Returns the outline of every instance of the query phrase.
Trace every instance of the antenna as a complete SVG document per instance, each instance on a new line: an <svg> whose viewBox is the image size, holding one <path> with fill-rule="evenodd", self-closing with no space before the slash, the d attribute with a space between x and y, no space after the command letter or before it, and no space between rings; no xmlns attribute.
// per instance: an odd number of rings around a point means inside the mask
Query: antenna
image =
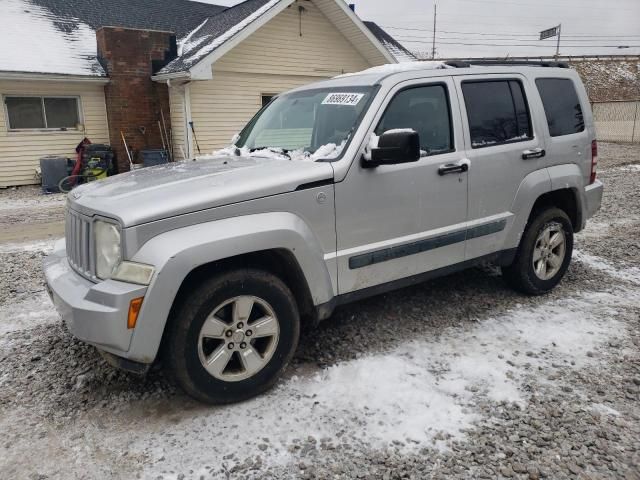
<svg viewBox="0 0 640 480"><path fill-rule="evenodd" d="M436 35L436 27L437 9L437 5L435 1L434 4L434 8L433 29L432 50L432 59L435 59L436 51L435 43Z"/></svg>

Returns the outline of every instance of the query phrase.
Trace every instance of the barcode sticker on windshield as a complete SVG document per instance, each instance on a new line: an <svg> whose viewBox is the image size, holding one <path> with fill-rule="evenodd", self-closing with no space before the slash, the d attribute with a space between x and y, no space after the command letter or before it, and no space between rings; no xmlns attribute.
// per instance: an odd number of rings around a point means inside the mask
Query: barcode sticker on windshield
<svg viewBox="0 0 640 480"><path fill-rule="evenodd" d="M358 104L360 100L365 96L361 93L336 93L329 93L322 103L324 105L337 105L354 106Z"/></svg>

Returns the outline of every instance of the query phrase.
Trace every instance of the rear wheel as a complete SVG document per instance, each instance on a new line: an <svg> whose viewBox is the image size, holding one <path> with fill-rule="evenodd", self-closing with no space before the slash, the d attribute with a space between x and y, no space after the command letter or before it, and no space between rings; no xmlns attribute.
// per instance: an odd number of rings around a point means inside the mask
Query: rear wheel
<svg viewBox="0 0 640 480"><path fill-rule="evenodd" d="M294 353L298 342L300 323L296 302L290 291L279 278L261 270L237 270L217 277L205 283L186 298L171 320L166 340L165 363L170 375L188 394L206 403L218 404L235 402L250 398L270 388L283 372Z"/></svg>
<svg viewBox="0 0 640 480"><path fill-rule="evenodd" d="M528 294L537 295L543 294L551 290L560 282L567 270L570 262L573 248L573 229L571 221L564 211L554 207L538 211L526 228L513 263L502 270L506 282L518 290Z"/></svg>

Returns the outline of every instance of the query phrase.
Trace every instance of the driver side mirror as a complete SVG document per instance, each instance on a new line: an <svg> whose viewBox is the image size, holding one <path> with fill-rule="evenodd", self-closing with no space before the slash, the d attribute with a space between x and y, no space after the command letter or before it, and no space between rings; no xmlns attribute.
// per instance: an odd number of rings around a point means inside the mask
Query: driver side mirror
<svg viewBox="0 0 640 480"><path fill-rule="evenodd" d="M379 137L377 147L372 148L370 160L363 157L362 164L363 168L373 168L382 165L388 165L412 162L418 161L421 158L419 134L413 129L396 129L386 131Z"/></svg>

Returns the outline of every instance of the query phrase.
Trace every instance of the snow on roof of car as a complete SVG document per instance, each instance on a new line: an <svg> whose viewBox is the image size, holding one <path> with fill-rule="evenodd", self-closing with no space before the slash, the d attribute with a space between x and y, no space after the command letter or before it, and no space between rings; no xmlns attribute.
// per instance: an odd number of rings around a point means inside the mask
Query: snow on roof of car
<svg viewBox="0 0 640 480"><path fill-rule="evenodd" d="M409 71L422 70L430 70L452 68L442 61L415 61L411 62L403 62L395 64L386 64L374 67L357 72L342 74L333 78L343 78L362 75L373 75L384 76L396 73L401 73Z"/></svg>

